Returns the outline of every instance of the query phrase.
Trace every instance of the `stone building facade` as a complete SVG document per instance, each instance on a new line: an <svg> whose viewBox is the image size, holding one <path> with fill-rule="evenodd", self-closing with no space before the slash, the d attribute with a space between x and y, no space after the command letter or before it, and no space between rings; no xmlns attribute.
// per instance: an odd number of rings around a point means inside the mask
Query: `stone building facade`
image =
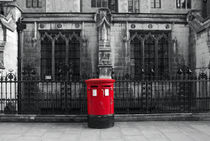
<svg viewBox="0 0 210 141"><path fill-rule="evenodd" d="M46 79L55 79L63 77L59 75L63 73L69 77L70 72L74 76L79 76L87 74L93 74L98 73L102 77L110 78L112 71L118 74L128 74L133 77L141 79L143 77L149 77L151 73L160 78L168 78L177 72L178 68L184 65L196 71L199 66L201 59L208 63L209 57L208 52L205 57L202 55L204 59L198 57L201 53L199 47L209 49L201 40L205 40L203 36L207 37L207 29L199 35L195 35L192 24L188 19L189 11L196 11L197 14L202 15L204 7L209 5L209 1L187 0L179 1L181 0L17 0L15 5L22 10L22 15L21 24L26 26L19 34L19 40L20 62L19 67L21 72L29 71L34 72L36 77ZM14 69L17 67L17 60L15 65L13 63ZM209 13L208 8L205 12ZM191 41L193 37L195 42ZM15 45L17 49L17 41ZM11 55L15 58L18 57Z"/></svg>

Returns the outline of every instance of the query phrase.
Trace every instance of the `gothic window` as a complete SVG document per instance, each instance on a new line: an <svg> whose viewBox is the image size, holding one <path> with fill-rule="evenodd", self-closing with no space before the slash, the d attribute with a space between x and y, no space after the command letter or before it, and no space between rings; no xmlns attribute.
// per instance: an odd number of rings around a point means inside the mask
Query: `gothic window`
<svg viewBox="0 0 210 141"><path fill-rule="evenodd" d="M79 78L80 72L80 32L78 31L67 31L63 32L55 31L52 31L48 32L41 32L41 75L42 79L52 79L59 80L64 79Z"/></svg>
<svg viewBox="0 0 210 141"><path fill-rule="evenodd" d="M42 0L26 0L26 7L29 8L41 8L42 6Z"/></svg>
<svg viewBox="0 0 210 141"><path fill-rule="evenodd" d="M151 0L151 8L161 8L161 0Z"/></svg>
<svg viewBox="0 0 210 141"><path fill-rule="evenodd" d="M74 76L78 77L80 74L80 46L79 48L80 44L79 40L74 37L70 40L69 45L70 49L69 47L69 52L68 61L72 64L70 64L73 69L74 67Z"/></svg>
<svg viewBox="0 0 210 141"><path fill-rule="evenodd" d="M105 7L109 8L112 12L116 12L117 10L117 0L91 0L91 7L98 8Z"/></svg>
<svg viewBox="0 0 210 141"><path fill-rule="evenodd" d="M42 78L45 78L45 76L51 76L52 72L52 43L51 39L45 36L41 42L41 70Z"/></svg>
<svg viewBox="0 0 210 141"><path fill-rule="evenodd" d="M65 39L60 36L58 36L60 37L55 40L55 79L59 79L61 77L59 76L64 74L61 74L60 74L62 70L60 70L64 68L61 68L65 65L65 61L66 53L65 55L66 49L66 43Z"/></svg>
<svg viewBox="0 0 210 141"><path fill-rule="evenodd" d="M139 11L139 0L128 0L128 11L131 13L138 13Z"/></svg>
<svg viewBox="0 0 210 141"><path fill-rule="evenodd" d="M141 40L137 39L139 38L134 38L131 42L131 53L130 51L131 55L130 53L131 65L131 73L136 77L134 78L141 79L142 77L141 70L143 69L142 66L143 65L142 62L142 49L141 42L142 44Z"/></svg>
<svg viewBox="0 0 210 141"><path fill-rule="evenodd" d="M167 39L164 37L162 37L158 42L158 73L160 78L164 78L164 77L168 78L169 76L169 63L168 59L169 60L168 56L169 52L168 47L169 43Z"/></svg>
<svg viewBox="0 0 210 141"><path fill-rule="evenodd" d="M178 0L176 1L177 3L177 8L182 9L190 9L191 7L191 0Z"/></svg>
<svg viewBox="0 0 210 141"><path fill-rule="evenodd" d="M155 55L155 40L152 36L148 36L150 37L146 38L144 45L144 65L145 77L148 78L153 75L153 71L155 71L155 65L156 67L155 60L157 59Z"/></svg>
<svg viewBox="0 0 210 141"><path fill-rule="evenodd" d="M169 32L161 31L152 31L148 32L144 31L131 31L130 36L131 34L130 49L131 68L131 72L134 78L139 79L148 79L146 80L153 79L165 79L169 78L169 73L170 75L169 68L169 40L170 40L169 36Z"/></svg>

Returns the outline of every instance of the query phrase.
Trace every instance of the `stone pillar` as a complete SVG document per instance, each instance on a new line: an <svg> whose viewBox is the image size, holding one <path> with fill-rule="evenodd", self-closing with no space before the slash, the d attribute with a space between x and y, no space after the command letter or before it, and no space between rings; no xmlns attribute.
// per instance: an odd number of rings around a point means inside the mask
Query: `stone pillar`
<svg viewBox="0 0 210 141"><path fill-rule="evenodd" d="M97 23L98 41L98 64L99 78L111 78L112 71L111 56L111 49L110 40L111 22L111 14L109 10L104 8L98 10L95 16L95 19Z"/></svg>

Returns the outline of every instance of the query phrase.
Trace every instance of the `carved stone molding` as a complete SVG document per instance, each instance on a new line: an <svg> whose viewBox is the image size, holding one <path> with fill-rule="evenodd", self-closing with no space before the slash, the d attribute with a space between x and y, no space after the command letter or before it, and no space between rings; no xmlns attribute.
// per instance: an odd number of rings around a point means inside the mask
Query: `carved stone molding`
<svg viewBox="0 0 210 141"><path fill-rule="evenodd" d="M110 9L103 8L101 9L99 9L95 15L95 21L97 26L98 38L98 62L99 78L111 78L112 67L111 60L111 47L110 42L111 26L112 16L110 11L108 10Z"/></svg>
<svg viewBox="0 0 210 141"><path fill-rule="evenodd" d="M200 12L194 11L190 11L187 16L187 21L191 28L197 33L198 33L208 28L209 28L210 24L210 18L206 20L204 19L203 18L199 13Z"/></svg>

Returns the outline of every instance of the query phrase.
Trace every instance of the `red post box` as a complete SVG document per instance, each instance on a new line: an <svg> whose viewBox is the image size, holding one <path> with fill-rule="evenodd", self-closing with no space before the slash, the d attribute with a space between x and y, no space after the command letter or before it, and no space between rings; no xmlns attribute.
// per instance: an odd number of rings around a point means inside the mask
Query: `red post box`
<svg viewBox="0 0 210 141"><path fill-rule="evenodd" d="M88 115L88 126L92 128L106 128L114 126L114 88L113 83L114 85L115 80L111 79L88 79L90 80L86 80L87 88L87 95Z"/></svg>

